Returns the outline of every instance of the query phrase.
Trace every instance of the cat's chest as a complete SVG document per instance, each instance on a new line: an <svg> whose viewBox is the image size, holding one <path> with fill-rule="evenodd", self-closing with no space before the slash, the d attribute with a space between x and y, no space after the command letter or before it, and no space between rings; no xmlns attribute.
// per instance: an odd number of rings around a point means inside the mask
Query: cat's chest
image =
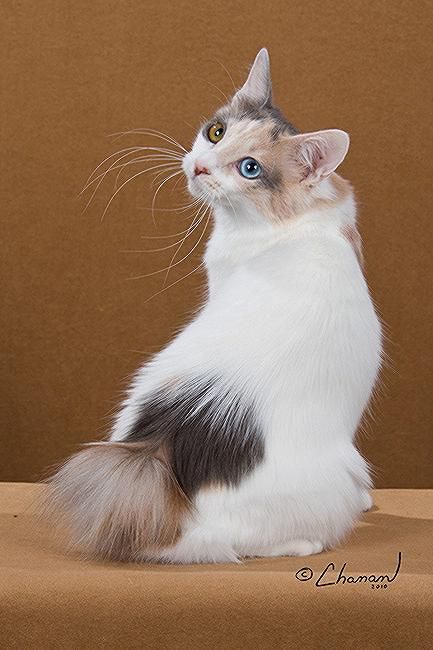
<svg viewBox="0 0 433 650"><path fill-rule="evenodd" d="M232 259L228 256L226 257L219 257L219 258L206 263L206 267L208 283L208 289L209 297L212 298L220 292L236 271L236 265Z"/></svg>

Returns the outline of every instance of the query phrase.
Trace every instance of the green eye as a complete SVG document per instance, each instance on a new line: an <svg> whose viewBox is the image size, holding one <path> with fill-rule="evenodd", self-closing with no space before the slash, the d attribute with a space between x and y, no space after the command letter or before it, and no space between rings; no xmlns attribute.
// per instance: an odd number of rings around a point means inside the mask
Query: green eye
<svg viewBox="0 0 433 650"><path fill-rule="evenodd" d="M218 121L210 126L207 132L208 139L215 144L219 142L224 136L225 128L223 124Z"/></svg>

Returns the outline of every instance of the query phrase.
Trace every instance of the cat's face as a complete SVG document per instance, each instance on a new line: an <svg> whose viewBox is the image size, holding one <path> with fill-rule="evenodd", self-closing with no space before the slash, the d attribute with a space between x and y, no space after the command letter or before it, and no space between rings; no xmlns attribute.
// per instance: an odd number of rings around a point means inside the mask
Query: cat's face
<svg viewBox="0 0 433 650"><path fill-rule="evenodd" d="M183 167L188 180L188 188L192 195L214 205L219 203L234 206L243 203L253 205L267 219L275 220L290 216L318 194L317 189L321 182L330 175L343 159L347 151L349 139L344 131L332 130L300 135L294 126L283 117L279 110L272 105L269 58L266 50L261 50L257 56L245 84L234 96L229 104L219 110L200 130L191 150L184 158Z"/></svg>

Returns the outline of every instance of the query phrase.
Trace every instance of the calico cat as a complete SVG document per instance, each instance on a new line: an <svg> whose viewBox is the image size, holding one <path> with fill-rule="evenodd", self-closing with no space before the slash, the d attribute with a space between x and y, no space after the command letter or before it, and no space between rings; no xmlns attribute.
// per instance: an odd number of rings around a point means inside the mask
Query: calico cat
<svg viewBox="0 0 433 650"><path fill-rule="evenodd" d="M246 557L316 554L343 541L364 509L371 507L369 469L354 443L355 434L375 384L381 361L381 330L363 274L360 237L356 228L356 205L350 184L334 172L348 152L349 135L337 129L301 134L272 103L268 52L263 48L257 55L244 86L200 130L190 152L183 157L183 168L191 195L205 200L213 212L213 229L204 257L208 280L208 296L205 304L181 333L137 372L107 441L89 444L64 464L50 482L52 504L69 522L72 540L90 555L110 560L184 563L207 562L235 562Z"/></svg>

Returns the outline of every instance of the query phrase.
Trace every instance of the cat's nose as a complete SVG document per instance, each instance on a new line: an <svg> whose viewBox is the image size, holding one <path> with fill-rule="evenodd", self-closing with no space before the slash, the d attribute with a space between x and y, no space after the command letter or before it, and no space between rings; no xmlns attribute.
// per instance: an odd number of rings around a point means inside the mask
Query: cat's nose
<svg viewBox="0 0 433 650"><path fill-rule="evenodd" d="M195 176L197 176L201 174L205 174L210 175L210 172L207 167L198 162L195 165L194 170Z"/></svg>

